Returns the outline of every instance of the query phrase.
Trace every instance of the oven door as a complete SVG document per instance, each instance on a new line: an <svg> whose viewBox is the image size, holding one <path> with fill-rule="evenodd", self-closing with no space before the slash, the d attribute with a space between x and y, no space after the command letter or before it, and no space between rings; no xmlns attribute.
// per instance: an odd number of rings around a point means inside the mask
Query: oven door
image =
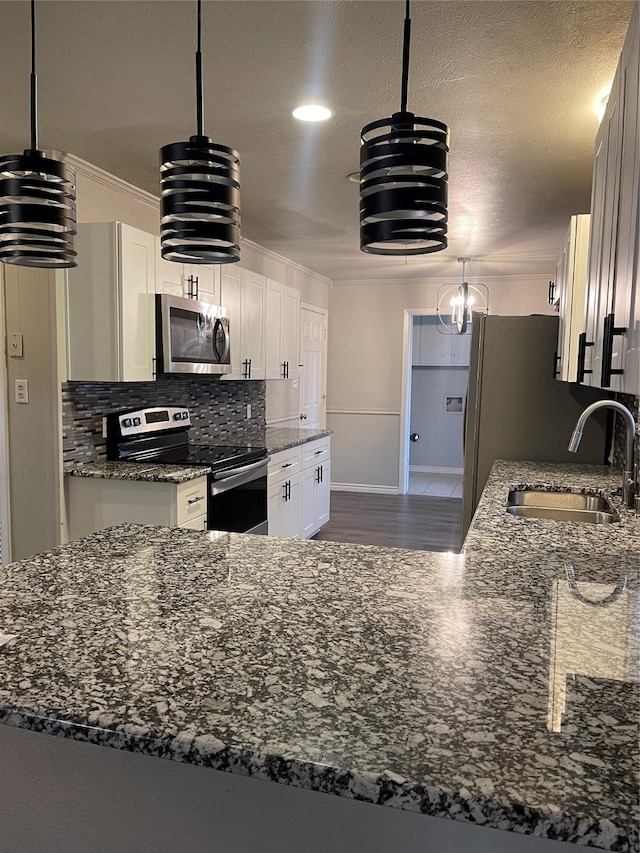
<svg viewBox="0 0 640 853"><path fill-rule="evenodd" d="M156 297L156 354L159 371L165 373L187 373L222 374L231 372L229 319L227 309L211 304L159 293Z"/></svg>
<svg viewBox="0 0 640 853"><path fill-rule="evenodd" d="M209 475L208 520L208 529L245 533L268 534L267 515L267 476L268 458L246 465L215 472Z"/></svg>

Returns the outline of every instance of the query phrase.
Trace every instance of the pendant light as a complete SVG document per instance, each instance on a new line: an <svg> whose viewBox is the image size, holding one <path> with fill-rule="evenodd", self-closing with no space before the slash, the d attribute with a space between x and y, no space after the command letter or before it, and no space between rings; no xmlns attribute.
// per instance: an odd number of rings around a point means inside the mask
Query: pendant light
<svg viewBox="0 0 640 853"><path fill-rule="evenodd" d="M447 247L447 195L449 132L447 125L439 121L416 116L407 110L407 102L411 29L410 0L406 0L404 29L401 98L400 111L387 118L367 124L361 131L360 182L360 242L362 250L372 254L405 256L437 252Z"/></svg>
<svg viewBox="0 0 640 853"><path fill-rule="evenodd" d="M76 227L76 187L75 170L56 159L48 157L38 149L37 130L37 81L35 55L35 0L31 0L30 143L30 147L21 154L0 156L0 261L34 268L68 268L77 266L75 245Z"/></svg>
<svg viewBox="0 0 640 853"><path fill-rule="evenodd" d="M472 312L488 313L488 288L482 283L471 285L465 279L465 266L472 259L468 257L462 257L457 259L462 265L462 282L456 286L444 285L439 288L437 299L438 331L442 334L457 334L461 335L466 333L472 321Z"/></svg>
<svg viewBox="0 0 640 853"><path fill-rule="evenodd" d="M231 148L216 144L203 133L203 102L201 36L201 0L197 0L196 105L197 132L188 141L166 145L160 149L161 221L161 255L167 260L182 263L222 264L240 261L240 197L239 154Z"/></svg>

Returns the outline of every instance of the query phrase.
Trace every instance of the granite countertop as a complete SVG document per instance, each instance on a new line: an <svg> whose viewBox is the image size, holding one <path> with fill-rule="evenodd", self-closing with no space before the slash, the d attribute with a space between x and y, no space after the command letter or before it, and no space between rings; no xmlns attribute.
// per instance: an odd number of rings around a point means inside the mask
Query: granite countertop
<svg viewBox="0 0 640 853"><path fill-rule="evenodd" d="M640 615L638 521L628 515L616 527L626 544L616 550L598 549L590 527L507 517L504 511L508 487L523 480L563 482L581 488L601 482L602 471L515 463L496 464L462 554L430 553L368 546L123 525L0 570L0 631L17 636L0 649L0 722L44 732L423 813L619 851L638 851L638 619Z"/></svg>
<svg viewBox="0 0 640 853"><path fill-rule="evenodd" d="M64 472L66 476L127 480L135 480L180 483L195 479L210 472L211 468L204 466L189 466L125 462L100 460L95 462L65 463ZM224 445L254 445L258 447L265 447L269 455L320 438L330 436L330 431L323 429L314 430L310 429L267 427L224 436L208 443Z"/></svg>

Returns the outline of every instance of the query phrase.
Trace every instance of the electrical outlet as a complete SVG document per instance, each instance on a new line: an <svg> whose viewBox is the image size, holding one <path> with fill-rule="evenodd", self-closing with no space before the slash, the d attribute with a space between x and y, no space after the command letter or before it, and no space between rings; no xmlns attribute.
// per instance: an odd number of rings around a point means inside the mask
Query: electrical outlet
<svg viewBox="0 0 640 853"><path fill-rule="evenodd" d="M26 404L29 402L28 395L28 381L25 379L15 379L15 402L18 403Z"/></svg>
<svg viewBox="0 0 640 853"><path fill-rule="evenodd" d="M247 403L246 408L246 415L247 419L251 419L252 417L252 405Z"/></svg>

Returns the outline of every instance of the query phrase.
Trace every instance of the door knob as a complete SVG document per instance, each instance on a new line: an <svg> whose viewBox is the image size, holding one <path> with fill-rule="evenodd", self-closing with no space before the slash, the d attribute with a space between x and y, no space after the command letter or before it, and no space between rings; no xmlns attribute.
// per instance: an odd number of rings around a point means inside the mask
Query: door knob
<svg viewBox="0 0 640 853"><path fill-rule="evenodd" d="M419 440L420 436L419 434L414 432L410 434L410 439L412 442L416 442Z"/></svg>

